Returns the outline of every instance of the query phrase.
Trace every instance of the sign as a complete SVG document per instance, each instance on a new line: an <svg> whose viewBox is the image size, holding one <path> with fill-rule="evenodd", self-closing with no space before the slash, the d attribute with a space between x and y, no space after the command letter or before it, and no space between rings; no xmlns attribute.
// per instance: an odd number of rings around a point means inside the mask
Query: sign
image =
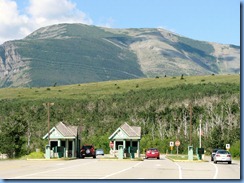
<svg viewBox="0 0 244 183"><path fill-rule="evenodd" d="M180 145L180 141L178 139L175 143L176 146L178 147Z"/></svg>
<svg viewBox="0 0 244 183"><path fill-rule="evenodd" d="M174 146L174 142L172 140L170 143L170 147L173 147Z"/></svg>
<svg viewBox="0 0 244 183"><path fill-rule="evenodd" d="M229 150L230 148L230 144L226 144L226 149Z"/></svg>

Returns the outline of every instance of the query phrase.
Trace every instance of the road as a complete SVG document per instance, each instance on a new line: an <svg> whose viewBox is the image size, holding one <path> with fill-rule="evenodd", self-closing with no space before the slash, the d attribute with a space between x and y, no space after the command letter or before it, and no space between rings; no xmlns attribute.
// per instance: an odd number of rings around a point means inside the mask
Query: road
<svg viewBox="0 0 244 183"><path fill-rule="evenodd" d="M90 158L71 160L8 160L0 161L0 175L1 179L240 179L240 161L235 161L231 164L225 163L221 163L215 164L211 161L205 162L173 162L162 155L160 160L154 159L149 159L142 161L120 160L111 160L100 158L94 159Z"/></svg>

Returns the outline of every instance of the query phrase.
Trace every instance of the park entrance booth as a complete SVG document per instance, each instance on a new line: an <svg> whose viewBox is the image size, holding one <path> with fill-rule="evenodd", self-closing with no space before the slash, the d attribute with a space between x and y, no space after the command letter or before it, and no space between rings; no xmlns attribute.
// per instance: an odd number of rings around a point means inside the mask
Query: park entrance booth
<svg viewBox="0 0 244 183"><path fill-rule="evenodd" d="M121 156L121 148L123 152L123 157L129 157L133 158L136 157L140 157L140 147L141 131L141 127L133 126L131 126L126 123L125 123L119 127L109 138L110 142L110 154L114 156L119 157Z"/></svg>
<svg viewBox="0 0 244 183"><path fill-rule="evenodd" d="M64 158L70 157L74 158L76 157L78 158L80 154L80 143L79 130L78 126L71 126L67 125L60 121L57 125L52 128L49 132L50 143L46 146L46 150L45 155L46 159L53 158L59 158L66 157ZM42 138L44 139L48 139L48 133Z"/></svg>

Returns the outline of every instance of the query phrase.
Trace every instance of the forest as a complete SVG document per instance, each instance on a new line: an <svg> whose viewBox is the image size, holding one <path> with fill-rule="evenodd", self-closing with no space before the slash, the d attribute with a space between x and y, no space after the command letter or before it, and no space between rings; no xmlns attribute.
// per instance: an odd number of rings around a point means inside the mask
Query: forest
<svg viewBox="0 0 244 183"><path fill-rule="evenodd" d="M81 143L88 144L93 144L97 148L103 148L105 153L109 153L109 137L119 126L125 122L132 126L140 126L142 130L140 146L142 152L149 147L157 147L162 154L170 151L169 142L179 140L181 143L179 147L179 153L186 154L188 145L193 145L194 148L199 147L199 133L200 121L202 130L201 137L201 146L209 153L214 148L225 148L225 144L230 144L230 150L233 157L240 157L240 83L220 82L206 82L202 81L196 84L186 84L182 83L177 85L166 87L143 88L140 84L129 90L122 92L112 93L108 95L90 94L87 91L87 96L82 98L61 98L52 96L48 98L25 99L21 98L2 98L0 104L0 153L7 153L10 158L23 156L41 148L43 152L47 142L41 138L48 132L47 117L47 108L42 104L46 102L53 102L54 104L50 109L50 126L52 127L61 121L70 125L78 125L81 129ZM112 85L118 91L122 89L119 81ZM172 153L176 153L175 147ZM54 87L48 89L52 91Z"/></svg>

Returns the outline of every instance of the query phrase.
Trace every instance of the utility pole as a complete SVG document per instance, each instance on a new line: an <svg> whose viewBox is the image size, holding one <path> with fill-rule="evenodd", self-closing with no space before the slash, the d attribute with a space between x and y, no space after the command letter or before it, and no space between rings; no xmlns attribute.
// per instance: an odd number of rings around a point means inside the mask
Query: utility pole
<svg viewBox="0 0 244 183"><path fill-rule="evenodd" d="M55 104L53 103L47 102L49 103L43 103L44 106L47 107L47 111L48 121L48 143L50 146L50 106L53 106Z"/></svg>
<svg viewBox="0 0 244 183"><path fill-rule="evenodd" d="M192 104L191 102L189 108L190 106L190 145L192 145Z"/></svg>
<svg viewBox="0 0 244 183"><path fill-rule="evenodd" d="M199 146L201 149L201 133L202 135L201 128L201 118L200 121L200 126L199 139Z"/></svg>

